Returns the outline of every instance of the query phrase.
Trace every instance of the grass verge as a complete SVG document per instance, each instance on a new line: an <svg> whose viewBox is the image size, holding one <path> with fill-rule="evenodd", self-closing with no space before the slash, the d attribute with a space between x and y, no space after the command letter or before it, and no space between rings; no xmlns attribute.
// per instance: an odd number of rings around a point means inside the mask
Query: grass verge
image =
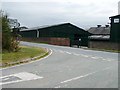
<svg viewBox="0 0 120 90"><path fill-rule="evenodd" d="M10 53L7 51L3 51L2 54L2 62L1 61L0 63L3 63L1 65L1 67L5 67L12 66L18 64L25 63L30 61L39 59L44 57L48 55L49 53L46 49L34 47L21 46L21 47L20 51L16 52L12 52Z"/></svg>

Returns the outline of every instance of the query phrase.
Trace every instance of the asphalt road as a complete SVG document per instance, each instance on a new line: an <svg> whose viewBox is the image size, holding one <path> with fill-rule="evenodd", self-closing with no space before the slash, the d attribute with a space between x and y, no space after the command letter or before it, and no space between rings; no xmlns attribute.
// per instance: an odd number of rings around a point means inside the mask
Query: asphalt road
<svg viewBox="0 0 120 90"><path fill-rule="evenodd" d="M8 68L1 70L0 71L2 71L2 77L0 77L0 81L3 81L0 84L3 88L118 88L118 54L116 53L106 52L102 51L84 50L85 49L67 47L50 45L44 44L40 44L24 42L21 42L22 45L33 46L38 47L42 47L46 48L51 49L52 52L51 53L47 58L30 63L19 65L14 67Z"/></svg>

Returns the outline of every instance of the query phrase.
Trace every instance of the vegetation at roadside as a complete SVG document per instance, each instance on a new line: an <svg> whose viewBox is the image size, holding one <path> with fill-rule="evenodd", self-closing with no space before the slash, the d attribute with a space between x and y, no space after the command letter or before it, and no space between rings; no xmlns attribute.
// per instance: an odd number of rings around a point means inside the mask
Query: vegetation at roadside
<svg viewBox="0 0 120 90"><path fill-rule="evenodd" d="M41 48L31 47L22 46L20 47L19 45L21 37L22 36L18 35L17 31L18 33L19 29L20 23L17 24L19 25L12 23L15 25L11 26L11 19L9 19L7 14L4 11L0 10L0 19L2 26L1 24L2 28L1 26L2 32L1 30L0 35L2 35L2 37L0 37L3 40L0 40L0 41L2 44L2 48L0 48L1 53L0 54L0 67L3 67L10 66L22 63L29 62L29 61L41 58L49 54L50 53L45 50L46 49ZM14 19L13 20L14 22Z"/></svg>
<svg viewBox="0 0 120 90"><path fill-rule="evenodd" d="M3 66L8 66L11 64L9 63L17 62L19 62L14 64L25 63L21 61L27 59L32 58L38 56L39 56L39 57L35 59L41 58L47 55L48 55L48 54L47 50L46 50L42 48L30 47L24 46L19 47L22 48L17 52L12 52L8 53L10 52L4 50L2 54L2 62Z"/></svg>
<svg viewBox="0 0 120 90"><path fill-rule="evenodd" d="M19 40L18 42L19 35L16 34L18 33L12 33L12 30L9 24L9 21L8 16L5 12L1 10L0 13L1 17L0 15L0 19L2 22L2 50L5 50L9 52L15 52L19 51L20 47L19 49Z"/></svg>

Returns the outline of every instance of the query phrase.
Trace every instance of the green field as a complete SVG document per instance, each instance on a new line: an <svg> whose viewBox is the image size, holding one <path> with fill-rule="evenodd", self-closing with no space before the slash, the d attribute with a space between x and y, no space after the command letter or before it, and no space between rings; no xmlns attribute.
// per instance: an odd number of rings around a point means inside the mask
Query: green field
<svg viewBox="0 0 120 90"><path fill-rule="evenodd" d="M29 59L27 58L32 58L36 56L41 56L39 58L43 57L47 55L48 55L48 53L46 49L41 48L31 47L21 46L21 49L17 52L13 52L9 53L8 51L3 51L2 54L2 63L1 61L2 64L8 66L6 65L12 62L18 62L22 60Z"/></svg>

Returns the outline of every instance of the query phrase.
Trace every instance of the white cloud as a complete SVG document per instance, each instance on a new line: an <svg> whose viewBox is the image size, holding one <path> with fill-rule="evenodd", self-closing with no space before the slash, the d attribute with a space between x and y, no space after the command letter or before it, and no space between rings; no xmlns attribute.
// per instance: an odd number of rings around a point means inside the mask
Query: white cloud
<svg viewBox="0 0 120 90"><path fill-rule="evenodd" d="M17 18L21 23L30 27L35 26L48 24L52 24L64 22L71 22L81 27L85 27L84 28L97 25L98 24L105 24L109 21L109 17L117 14L118 10L117 9L117 4L119 0L23 0L4 0L2 4L3 5L2 8L9 13L11 17Z"/></svg>

